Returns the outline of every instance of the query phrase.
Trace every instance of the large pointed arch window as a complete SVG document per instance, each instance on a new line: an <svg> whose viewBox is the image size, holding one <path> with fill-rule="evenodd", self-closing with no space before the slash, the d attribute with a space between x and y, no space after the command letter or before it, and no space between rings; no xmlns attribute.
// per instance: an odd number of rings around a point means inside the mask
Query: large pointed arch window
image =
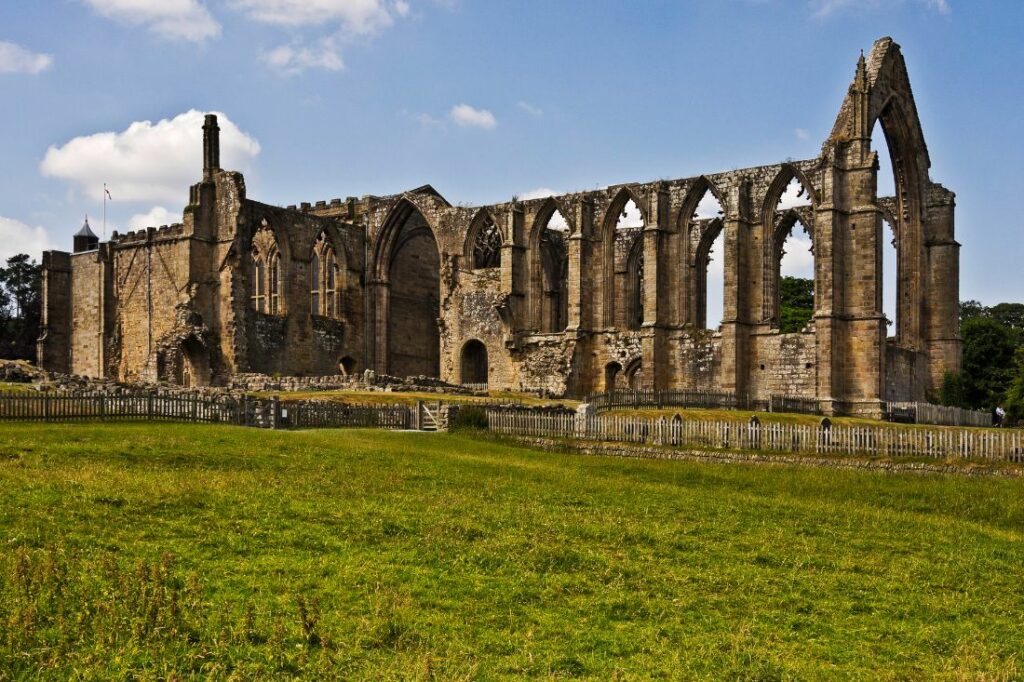
<svg viewBox="0 0 1024 682"><path fill-rule="evenodd" d="M815 309L815 269L813 235L813 205L811 193L794 171L784 169L774 185L778 188L769 192L768 202L777 197L773 208L764 216L769 229L771 253L767 263L765 301L768 306L766 317L773 327L784 333L803 332L812 321ZM781 183L788 175L789 179L783 190Z"/></svg>
<svg viewBox="0 0 1024 682"><path fill-rule="evenodd" d="M253 309L259 312L265 312L266 296L265 297L266 277L265 261L257 254L253 254L253 266L252 291L251 296Z"/></svg>
<svg viewBox="0 0 1024 682"><path fill-rule="evenodd" d="M724 317L724 302L725 290L724 283L725 259L724 210L718 196L709 183L705 183L700 196L688 218L685 237L687 241L688 264L691 271L686 320L698 329L718 330Z"/></svg>
<svg viewBox="0 0 1024 682"><path fill-rule="evenodd" d="M264 222L254 235L251 254L252 260L251 266L250 295L252 308L257 312L277 315L283 313L281 293L281 259L275 235L268 225Z"/></svg>
<svg viewBox="0 0 1024 682"><path fill-rule="evenodd" d="M646 223L644 214L631 192L623 188L618 190L607 209L602 227L601 264L602 276L600 280L602 309L601 318L605 327L633 328L628 317L634 314L630 300L631 292L638 290L638 283L635 277L640 273L635 267L630 269L628 262L632 245L642 238L642 232Z"/></svg>
<svg viewBox="0 0 1024 682"><path fill-rule="evenodd" d="M311 314L338 319L341 313L341 306L339 280L340 276L336 251L325 233L321 232L314 245L310 261L311 295Z"/></svg>

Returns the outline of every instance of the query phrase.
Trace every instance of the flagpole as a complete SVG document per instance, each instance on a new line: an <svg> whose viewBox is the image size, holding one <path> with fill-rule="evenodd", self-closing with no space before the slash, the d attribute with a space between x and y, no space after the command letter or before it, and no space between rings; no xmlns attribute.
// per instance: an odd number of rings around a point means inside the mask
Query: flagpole
<svg viewBox="0 0 1024 682"><path fill-rule="evenodd" d="M104 182L103 187L103 219L102 236L102 240L105 240L106 216L106 208L107 192L106 185Z"/></svg>

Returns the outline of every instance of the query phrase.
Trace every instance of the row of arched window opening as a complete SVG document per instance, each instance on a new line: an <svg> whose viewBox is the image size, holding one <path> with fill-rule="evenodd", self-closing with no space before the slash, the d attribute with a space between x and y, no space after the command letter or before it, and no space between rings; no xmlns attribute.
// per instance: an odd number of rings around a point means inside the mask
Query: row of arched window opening
<svg viewBox="0 0 1024 682"><path fill-rule="evenodd" d="M335 250L322 232L314 245L310 262L310 310L312 315L338 319L342 316L342 296L341 275ZM278 315L284 313L281 301L282 280L281 275L280 254L275 245L264 252L255 244L252 253L252 269L251 298L252 308L257 312Z"/></svg>

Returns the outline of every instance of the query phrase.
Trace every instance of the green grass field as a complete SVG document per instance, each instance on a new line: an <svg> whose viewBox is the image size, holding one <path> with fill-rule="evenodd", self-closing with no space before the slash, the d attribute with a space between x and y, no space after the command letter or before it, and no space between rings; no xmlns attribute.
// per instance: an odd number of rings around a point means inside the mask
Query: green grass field
<svg viewBox="0 0 1024 682"><path fill-rule="evenodd" d="M272 432L228 427L128 424L48 426L0 423L0 679L149 679L307 677L362 679L516 679L524 677L614 679L1020 679L1024 673L1024 480L902 476L805 468L730 466L553 455L464 435L346 431Z"/></svg>

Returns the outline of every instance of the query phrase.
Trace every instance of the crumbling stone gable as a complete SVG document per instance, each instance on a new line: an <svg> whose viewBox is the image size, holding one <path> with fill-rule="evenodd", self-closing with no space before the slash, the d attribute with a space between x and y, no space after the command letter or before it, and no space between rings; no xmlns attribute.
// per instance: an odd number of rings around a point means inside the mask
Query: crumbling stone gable
<svg viewBox="0 0 1024 682"><path fill-rule="evenodd" d="M474 207L454 206L429 184L394 196L349 197L276 208L247 198L244 177L220 168L217 121L209 116L204 127L204 168L180 224L116 236L93 251L44 255L44 330L39 346L42 365L96 375L228 383L233 375L331 376L370 369L380 375L427 375L451 382L484 380L494 388L580 395L612 386L730 391L762 399L778 394L818 399L824 412L878 415L885 399L924 399L960 361L958 318L959 245L954 238L955 195L930 179L928 155L900 47L885 37L859 60L832 132L815 158L651 182L635 182L557 196ZM811 324L796 334L779 333L779 262L785 237L798 219L813 240L815 309ZM707 329L707 252L719 235L725 245L711 256L724 263L724 320ZM882 219L892 224L900 260L897 282L881 282ZM890 154L898 188L895 197L877 197L878 153ZM883 286L895 286L900 301L892 339L881 310ZM807 191L808 205L780 211L779 198L793 179ZM628 201L640 208L642 227L615 229ZM718 217L695 217L698 202L709 192L722 207ZM566 225L556 230L550 225L556 210ZM870 138L878 121L887 140Z"/></svg>

